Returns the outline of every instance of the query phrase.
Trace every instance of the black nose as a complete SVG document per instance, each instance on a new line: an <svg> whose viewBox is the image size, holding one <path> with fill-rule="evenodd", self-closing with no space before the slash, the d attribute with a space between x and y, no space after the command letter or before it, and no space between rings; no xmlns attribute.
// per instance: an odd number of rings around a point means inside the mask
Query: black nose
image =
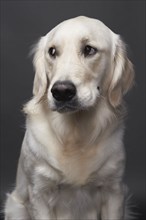
<svg viewBox="0 0 146 220"><path fill-rule="evenodd" d="M74 84L72 82L68 81L57 81L53 86L51 90L53 97L58 101L70 101L76 94L76 88Z"/></svg>

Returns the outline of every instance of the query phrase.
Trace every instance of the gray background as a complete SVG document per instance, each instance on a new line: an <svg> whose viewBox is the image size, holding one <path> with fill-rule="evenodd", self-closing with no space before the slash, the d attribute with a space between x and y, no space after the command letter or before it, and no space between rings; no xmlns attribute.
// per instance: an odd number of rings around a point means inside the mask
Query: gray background
<svg viewBox="0 0 146 220"><path fill-rule="evenodd" d="M31 45L41 36L45 34L60 22L66 19L80 15L84 15L96 18L101 20L115 32L120 34L129 46L129 55L135 66L136 78L136 84L134 88L126 97L128 104L129 114L126 123L125 143L127 154L127 162L125 179L133 196L133 203L137 205L136 211L141 212L137 220L142 220L145 215L145 127L145 2L140 0L134 1L91 1L93 0L83 1L26 1L1 1L1 83L0 87L1 91L1 124L1 157L0 161L1 181L1 200L4 201L6 192L12 190L15 183L16 168L22 141L25 129L25 119L23 113L21 112L22 106L32 95L32 84L34 75L31 60L28 56Z"/></svg>

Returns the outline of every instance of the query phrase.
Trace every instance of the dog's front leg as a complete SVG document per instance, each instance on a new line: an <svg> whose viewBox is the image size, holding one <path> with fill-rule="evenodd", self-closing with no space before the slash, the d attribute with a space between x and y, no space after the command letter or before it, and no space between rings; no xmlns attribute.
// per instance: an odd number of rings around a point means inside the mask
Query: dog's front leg
<svg viewBox="0 0 146 220"><path fill-rule="evenodd" d="M31 209L31 216L33 220L56 220L55 213L54 214L53 210L46 201L45 202L44 196L42 193L41 196L38 192L38 194L34 193L33 189L30 186L29 191L29 196L31 207L28 208Z"/></svg>
<svg viewBox="0 0 146 220"><path fill-rule="evenodd" d="M101 219L104 220L124 220L124 193L123 186L120 185L122 184L117 184L112 187L104 188L102 192L102 200L101 215Z"/></svg>

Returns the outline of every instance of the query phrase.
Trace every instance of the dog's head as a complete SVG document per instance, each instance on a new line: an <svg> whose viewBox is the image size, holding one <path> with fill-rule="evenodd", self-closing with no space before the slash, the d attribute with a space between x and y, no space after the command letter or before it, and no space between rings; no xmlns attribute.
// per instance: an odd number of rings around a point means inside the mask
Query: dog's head
<svg viewBox="0 0 146 220"><path fill-rule="evenodd" d="M62 22L45 36L42 37L35 48L34 60L35 76L33 90L34 96L38 103L46 94L48 102L48 107L53 110L60 112L75 111L87 109L95 105L103 97L109 102L111 106L116 107L121 104L122 98L131 86L133 82L133 67L126 54L125 45L118 35L114 33L106 26L98 20L85 17L79 17Z"/></svg>

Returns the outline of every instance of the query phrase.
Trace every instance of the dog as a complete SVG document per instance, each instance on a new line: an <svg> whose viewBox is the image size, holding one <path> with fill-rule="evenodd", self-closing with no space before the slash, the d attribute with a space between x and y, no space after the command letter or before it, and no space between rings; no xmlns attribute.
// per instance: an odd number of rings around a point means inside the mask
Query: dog
<svg viewBox="0 0 146 220"><path fill-rule="evenodd" d="M123 97L132 86L134 81L134 74L133 65L127 56L126 47L120 36L116 34L100 21L96 19L80 16L62 22L53 29L47 34L41 38L33 50L34 57L33 62L35 71L35 75L33 87L33 97L24 107L24 111L26 115L26 131L23 142L17 170L16 186L13 192L8 195L5 206L5 220L82 220L128 220L125 202L125 197L126 187L123 181L123 177L125 164L125 153L123 144L124 126L124 118L126 109Z"/></svg>

